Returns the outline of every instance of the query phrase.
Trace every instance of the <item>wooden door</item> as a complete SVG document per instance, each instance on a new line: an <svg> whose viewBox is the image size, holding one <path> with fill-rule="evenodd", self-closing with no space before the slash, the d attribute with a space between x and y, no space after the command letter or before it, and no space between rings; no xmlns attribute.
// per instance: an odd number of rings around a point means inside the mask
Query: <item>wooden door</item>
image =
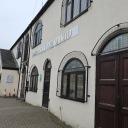
<svg viewBox="0 0 128 128"><path fill-rule="evenodd" d="M43 96L42 106L46 107L47 108L48 108L49 98L50 82L51 68L52 67L48 65L50 65L50 61L46 66L45 71L44 83Z"/></svg>
<svg viewBox="0 0 128 128"><path fill-rule="evenodd" d="M120 128L128 128L128 53L124 52L125 53L120 54L120 65L119 80L119 91L120 89L119 94L120 95L119 99L120 103L119 101L119 110L120 110L119 114L119 118Z"/></svg>
<svg viewBox="0 0 128 128"><path fill-rule="evenodd" d="M96 128L128 128L128 54L127 52L124 52L120 53L103 56L97 57L97 77L96 96Z"/></svg>
<svg viewBox="0 0 128 128"><path fill-rule="evenodd" d="M96 128L118 128L118 110L117 106L118 90L118 79L119 59L118 55L116 55L112 54L114 55L109 55L97 57L97 78L96 95L96 123L95 121Z"/></svg>

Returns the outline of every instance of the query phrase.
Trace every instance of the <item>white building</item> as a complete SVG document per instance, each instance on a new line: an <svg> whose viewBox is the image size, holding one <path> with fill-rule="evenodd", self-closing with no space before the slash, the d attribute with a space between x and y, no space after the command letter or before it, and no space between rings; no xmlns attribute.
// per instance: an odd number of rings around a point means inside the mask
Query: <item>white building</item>
<svg viewBox="0 0 128 128"><path fill-rule="evenodd" d="M18 70L19 70L18 65L10 50L0 49L0 96L8 96L6 97L10 96L8 97L16 96L17 94L18 83L19 79L19 75Z"/></svg>
<svg viewBox="0 0 128 128"><path fill-rule="evenodd" d="M127 14L128 8L128 1L126 0L119 1L105 0L97 0L93 1L89 0L49 0L44 6L15 43L11 49L15 57L17 53L21 53L17 61L20 65L20 71L21 71L19 84L18 95L20 98L24 98L27 102L34 105L46 107L51 112L63 121L75 128L128 128L128 55L127 51L128 45L128 18Z"/></svg>

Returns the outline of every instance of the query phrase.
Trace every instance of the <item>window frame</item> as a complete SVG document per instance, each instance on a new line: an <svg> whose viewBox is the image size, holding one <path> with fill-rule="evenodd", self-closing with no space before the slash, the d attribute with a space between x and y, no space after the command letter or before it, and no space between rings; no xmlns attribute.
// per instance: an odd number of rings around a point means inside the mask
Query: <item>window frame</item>
<svg viewBox="0 0 128 128"><path fill-rule="evenodd" d="M82 62L80 62L82 61L76 58L73 58L69 60L64 67L63 72L62 70L61 85L61 96L60 97L64 99L73 100L71 101L76 101L84 103L85 101L85 89L86 75L86 70ZM64 72L66 67L69 63L73 61L74 60L78 60L83 66L84 70L82 71L76 71L68 72ZM82 73L83 79L83 83L82 81L83 85L83 97L81 98L77 98L77 93L78 81L77 83L78 79L77 81L78 75L81 75ZM70 82L70 76L73 74L75 74L75 98L71 98L69 95L70 95L70 91L69 93L70 89L70 85L71 87ZM63 95L63 88L64 84L63 86L64 82L63 84L64 76L67 75L67 83L66 96Z"/></svg>
<svg viewBox="0 0 128 128"><path fill-rule="evenodd" d="M41 41L42 41L42 31L43 31L43 26L42 23L40 22L35 25L34 33L33 33L33 43L32 43L32 48L34 48L41 44ZM36 31L39 25L41 25L40 29L37 32ZM38 39L39 37L38 36L40 35L40 32L41 32L41 38L40 39ZM38 42L37 40L40 40L39 43L37 43ZM38 37L38 38L37 37Z"/></svg>
<svg viewBox="0 0 128 128"><path fill-rule="evenodd" d="M29 57L29 47L30 43L29 45L30 41L30 37L28 33L25 38L25 40L23 52L24 53L23 56L23 61L27 61Z"/></svg>
<svg viewBox="0 0 128 128"><path fill-rule="evenodd" d="M19 59L20 58L22 53L21 52L21 47L22 43L20 42L17 47L17 54L16 58Z"/></svg>
<svg viewBox="0 0 128 128"><path fill-rule="evenodd" d="M99 53L100 55L104 55L112 53L116 53L122 51L124 51L128 49L128 47L123 47L121 48L119 47L116 49L105 51L104 51L108 46L109 45L113 42L110 41L113 41L120 37L121 36L126 35L124 34L128 34L128 32L121 32L113 36L112 34L112 37L111 37L106 40L104 45L100 48ZM119 43L122 44L123 44L123 42ZM118 43L118 45L119 45L119 44Z"/></svg>
<svg viewBox="0 0 128 128"><path fill-rule="evenodd" d="M81 11L81 0L80 0L80 2L79 2L79 14L74 17L74 0L72 0L72 5L71 5L71 20L67 22L67 4L69 0L66 1L66 5L62 5L62 8L65 6L66 6L65 8L65 21L64 21L64 24L62 26L64 26L64 27L66 26L78 18L86 12L88 11L88 8L90 7L92 0L87 0L87 8L85 10ZM63 16L62 13L61 13L62 16L61 17ZM61 10L62 11L62 9ZM62 3L63 4L63 3ZM89 4L90 3L90 4Z"/></svg>
<svg viewBox="0 0 128 128"><path fill-rule="evenodd" d="M30 76L30 82L29 91L33 92L37 92L38 88L38 79L39 75L38 70L36 66L35 65L32 69ZM34 69L35 68L36 68L37 74L32 75L34 74L32 74Z"/></svg>

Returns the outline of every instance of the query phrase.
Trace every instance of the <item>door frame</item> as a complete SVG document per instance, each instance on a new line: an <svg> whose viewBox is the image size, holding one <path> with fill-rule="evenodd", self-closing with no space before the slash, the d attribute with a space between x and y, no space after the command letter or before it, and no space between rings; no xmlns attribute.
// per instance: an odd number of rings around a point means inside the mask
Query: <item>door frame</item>
<svg viewBox="0 0 128 128"><path fill-rule="evenodd" d="M49 94L48 97L48 106L47 107L43 105L44 92L45 84L46 71L46 67L48 64L49 63L50 63L50 67L49 70L50 74L49 78L50 76L49 81L49 88L48 92L50 93L50 85L51 75L51 71L52 67L51 60L50 59L46 59L43 67L44 73L44 77L43 86L43 90L42 94L43 92L42 97L42 107L44 107L48 108L49 104L50 99L49 101Z"/></svg>
<svg viewBox="0 0 128 128"><path fill-rule="evenodd" d="M120 55L126 53L128 53L128 49L127 49L120 51L106 54L105 54L97 56L96 57L96 81L95 79L96 83L95 86L96 84L95 89L95 120L94 124L95 128L97 128L97 117L98 119L97 115L98 117L97 112L97 99L98 89L97 89L99 74L99 68L98 64L99 64L98 58L100 57L104 57L107 56L105 57L113 55L117 55L117 56L119 60L118 59L119 63L118 61L119 67L118 65L119 71L120 73L121 68L120 70L120 64L121 66L120 61ZM119 94L117 95L120 95L119 89L120 89L119 81L120 79L119 73L118 74L118 90L116 89L117 90ZM118 126L119 127L120 126L120 122L117 123L119 123Z"/></svg>
<svg viewBox="0 0 128 128"><path fill-rule="evenodd" d="M98 74L98 68L97 63L98 65L97 60L99 59L96 59L100 56L103 56L109 54L109 55L114 54L119 54L127 51L128 53L128 48L122 49L118 51L113 52L105 54L104 55L100 54L101 52L104 48L109 42L109 41L119 35L126 33L128 33L128 22L123 22L125 23L121 23L114 25L116 26L113 26L110 28L104 33L103 34L99 39L93 48L91 52L92 57L93 56L96 56L95 61L96 66L95 67L96 71L95 69L95 108L94 123L94 127L96 128L96 122L97 118L96 120L97 117L96 112L97 108L96 107L97 101L96 97L97 99L97 86L98 76L97 78Z"/></svg>
<svg viewBox="0 0 128 128"><path fill-rule="evenodd" d="M96 84L95 88L96 86L95 93L95 128L98 128L97 124L98 120L97 122L98 118L98 115L99 117L98 112L98 106L97 108L98 104L97 106L98 101L96 100L98 100L98 96L99 92L98 86L99 74L100 74L99 71L99 62L100 64L99 59L101 57L107 57L105 58L110 57L108 58L112 57L112 59L114 55L117 59L120 59L116 57L120 56L117 54L120 54L120 52L117 53L113 53L104 55L96 56ZM117 87L115 87L117 93L119 86L119 85L117 85ZM115 124L117 125L116 122ZM119 68L118 66L117 68ZM116 83L118 84L120 83ZM115 107L116 109L116 106Z"/></svg>

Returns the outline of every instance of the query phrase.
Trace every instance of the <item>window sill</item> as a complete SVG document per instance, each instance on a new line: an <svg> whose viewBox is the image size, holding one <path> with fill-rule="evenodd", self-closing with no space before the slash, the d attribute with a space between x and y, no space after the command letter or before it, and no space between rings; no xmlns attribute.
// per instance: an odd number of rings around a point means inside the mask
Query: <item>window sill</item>
<svg viewBox="0 0 128 128"><path fill-rule="evenodd" d="M37 93L37 91L33 91L29 90L28 92Z"/></svg>
<svg viewBox="0 0 128 128"><path fill-rule="evenodd" d="M77 102L85 103L85 99L74 99L66 97L60 96L60 98L67 100L69 100Z"/></svg>
<svg viewBox="0 0 128 128"><path fill-rule="evenodd" d="M37 45L32 47L32 49L36 48L37 47L41 44L41 42Z"/></svg>

